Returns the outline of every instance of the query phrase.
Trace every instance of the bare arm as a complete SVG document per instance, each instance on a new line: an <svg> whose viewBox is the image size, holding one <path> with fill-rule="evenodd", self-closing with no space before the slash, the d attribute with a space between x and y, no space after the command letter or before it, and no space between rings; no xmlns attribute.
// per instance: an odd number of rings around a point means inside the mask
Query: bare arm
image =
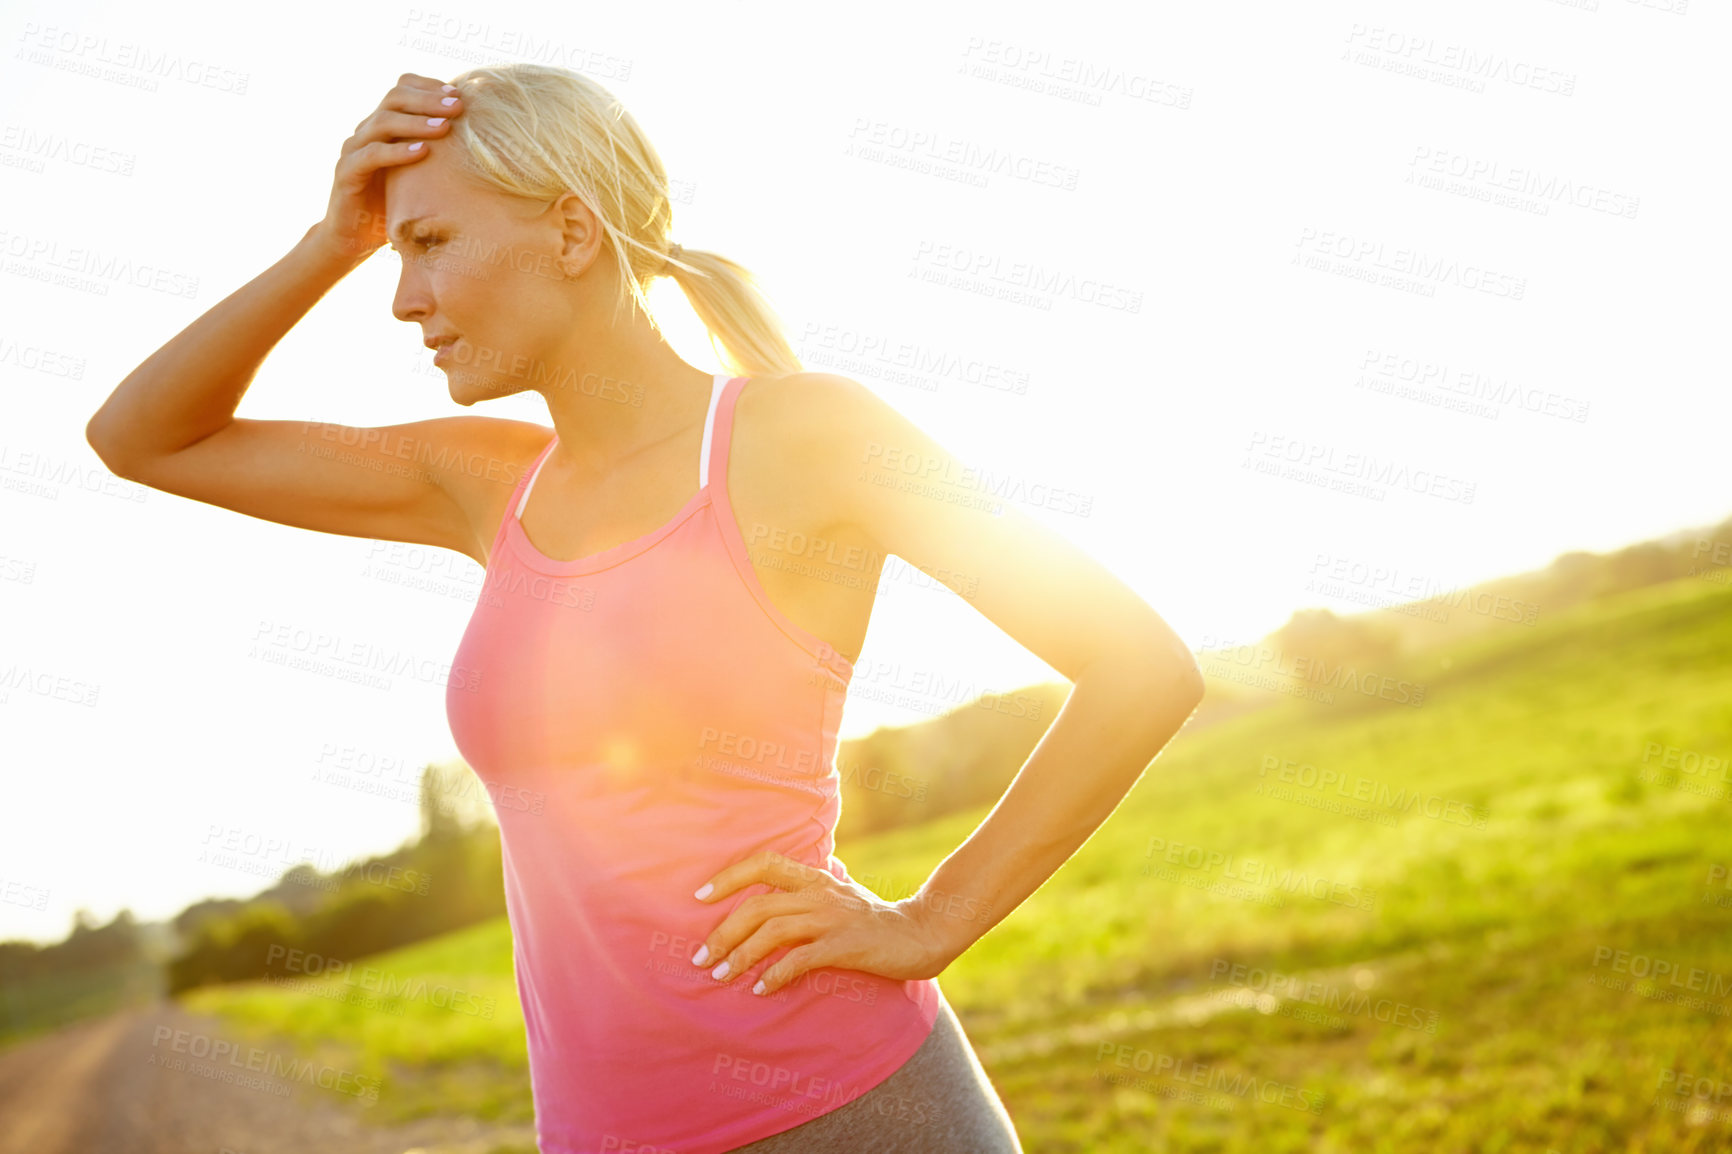
<svg viewBox="0 0 1732 1154"><path fill-rule="evenodd" d="M292 250L263 273L215 305L134 369L87 423L86 438L107 466L127 476L129 466L174 454L227 426L266 356L334 285L362 262L366 254L345 253L322 233L322 222L311 227Z"/></svg>
<svg viewBox="0 0 1732 1154"><path fill-rule="evenodd" d="M444 86L435 79L404 73L371 114L360 122L340 150L325 215L282 260L213 307L131 372L87 424L87 440L110 468L125 469L175 454L228 426L239 403L265 357L336 283L389 239L384 235L384 171L414 163L430 153L425 141L446 135L462 104L444 105ZM429 113L444 117L444 125L429 125Z"/></svg>
<svg viewBox="0 0 1732 1154"><path fill-rule="evenodd" d="M997 805L965 842L943 860L915 895L890 903L821 869L767 850L725 867L693 896L712 903L751 883L765 883L783 892L754 894L738 904L706 938L693 964L716 964L719 981L738 977L779 946L793 947L765 970L755 993L772 993L815 966L840 966L902 979L932 978L1044 883L1098 828L1197 707L1204 693L1203 678L1187 645L1135 591L1063 536L1008 503L996 514L976 507L970 469L864 387L837 374L805 373L776 382L791 420L790 450L840 518L865 531L876 553L894 553L969 599L976 609L1074 683L1065 705ZM922 480L916 487L898 483L911 475Z"/></svg>
<svg viewBox="0 0 1732 1154"><path fill-rule="evenodd" d="M1003 796L974 832L939 864L911 901L924 917L940 950L938 965L941 970L1045 883L1094 833L1194 711L1204 694L1194 666L1158 661L1159 648L1152 644L1098 658L1074 679L1072 693Z"/></svg>
<svg viewBox="0 0 1732 1154"><path fill-rule="evenodd" d="M963 463L871 392L846 378L811 373L805 383L829 391L836 430L826 456L837 463L835 485L845 509L882 547L936 576L961 573L982 574L972 605L1074 683L1068 699L999 802L963 844L944 859L907 904L915 908L939 950L939 971L1021 904L1091 837L1189 717L1204 696L1203 679L1188 646L1148 604L1100 563L1007 501L999 514L853 478L862 469L883 471L903 460L917 461L933 476L953 482L971 475Z"/></svg>
<svg viewBox="0 0 1732 1154"><path fill-rule="evenodd" d="M471 416L451 417L366 429L316 422L251 420L234 415L265 357L332 287L384 243L383 169L415 162L429 151L409 145L445 134L460 107L445 108L440 81L406 73L342 147L327 212L284 257L206 312L131 372L87 423L86 439L111 471L158 489L280 523L331 533L444 546L486 563L486 503L513 483L524 458L545 443L547 431L529 423ZM428 125L429 111L446 116L443 126Z"/></svg>

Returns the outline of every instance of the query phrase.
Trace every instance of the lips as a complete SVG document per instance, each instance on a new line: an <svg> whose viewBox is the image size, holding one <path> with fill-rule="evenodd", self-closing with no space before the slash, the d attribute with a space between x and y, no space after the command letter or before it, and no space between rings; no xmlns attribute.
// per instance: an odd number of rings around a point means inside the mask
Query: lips
<svg viewBox="0 0 1732 1154"><path fill-rule="evenodd" d="M424 339L424 345L429 348L433 349L437 349L455 341L457 337L453 335L445 335L441 336L431 336Z"/></svg>

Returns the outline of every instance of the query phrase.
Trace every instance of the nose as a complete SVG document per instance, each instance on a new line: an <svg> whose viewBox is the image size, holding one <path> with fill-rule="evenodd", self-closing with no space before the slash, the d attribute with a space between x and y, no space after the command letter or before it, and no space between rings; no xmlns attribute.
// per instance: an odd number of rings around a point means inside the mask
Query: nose
<svg viewBox="0 0 1732 1154"><path fill-rule="evenodd" d="M400 256L402 265L397 288L393 298L392 311L396 319L407 322L417 321L431 314L434 303L427 279L413 255L405 254Z"/></svg>

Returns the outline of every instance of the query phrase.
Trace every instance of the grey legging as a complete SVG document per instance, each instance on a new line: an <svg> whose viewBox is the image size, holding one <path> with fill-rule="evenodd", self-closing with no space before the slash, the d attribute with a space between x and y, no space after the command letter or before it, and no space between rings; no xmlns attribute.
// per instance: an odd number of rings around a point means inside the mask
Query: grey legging
<svg viewBox="0 0 1732 1154"><path fill-rule="evenodd" d="M1021 1154L1022 1148L1010 1118L948 1002L941 998L932 1031L912 1057L881 1083L846 1104L785 1131L734 1149L737 1154Z"/></svg>

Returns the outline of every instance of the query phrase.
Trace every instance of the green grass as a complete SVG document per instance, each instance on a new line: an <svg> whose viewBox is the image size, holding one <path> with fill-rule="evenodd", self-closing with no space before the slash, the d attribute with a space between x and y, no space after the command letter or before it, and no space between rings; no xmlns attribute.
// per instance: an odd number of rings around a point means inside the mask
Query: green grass
<svg viewBox="0 0 1732 1154"><path fill-rule="evenodd" d="M11 1046L71 1023L150 1002L162 995L163 984L160 966L150 960L50 974L10 984L0 983L0 1045Z"/></svg>
<svg viewBox="0 0 1732 1154"><path fill-rule="evenodd" d="M1667 985L1617 990L1595 983L1597 950L1626 950L1732 978L1732 907L1703 900L1732 895L1708 870L1732 863L1732 801L1642 777L1648 741L1724 756L1732 752L1732 589L1690 577L1602 601L1412 661L1400 674L1427 687L1420 708L1338 695L1333 705L1271 695L1270 708L1178 738L1099 831L1057 875L941 977L1032 1151L1704 1151L1732 1147L1732 1122L1653 1104L1663 1069L1732 1082L1732 996L1702 995L1709 1009L1666 1002ZM458 1109L517 1121L530 1117L521 1020L512 987L509 934L504 920L368 961L395 976L426 975L498 999L492 1021L409 1002L402 1016L262 987L204 990L187 1000L263 1035L296 1038L388 1080L375 1117ZM1267 756L1484 809L1483 828L1409 813L1386 825L1256 793ZM887 893L904 894L977 825L986 808L840 848L851 872ZM1377 893L1371 909L1290 892L1279 907L1144 874L1151 838L1220 854L1230 866L1172 869L1191 882L1276 881L1284 870ZM1384 1021L1352 1001L1344 1010L1274 999L1243 1007L1204 997L1237 988L1212 974L1232 963L1310 977L1326 995L1390 1000L1436 1016L1432 1031ZM1282 1089L1324 1103L1316 1114L1257 1100Z"/></svg>
<svg viewBox="0 0 1732 1154"><path fill-rule="evenodd" d="M427 942L357 960L343 976L294 976L291 989L263 981L203 988L184 995L180 1002L193 1011L219 1014L249 1041L291 1047L301 1056L319 1058L360 1075L383 1080L384 1087L367 1116L383 1123L453 1111L502 1122L532 1121L523 1020L512 973L512 945L507 921L501 918ZM303 973L316 975L319 962L306 963Z"/></svg>

